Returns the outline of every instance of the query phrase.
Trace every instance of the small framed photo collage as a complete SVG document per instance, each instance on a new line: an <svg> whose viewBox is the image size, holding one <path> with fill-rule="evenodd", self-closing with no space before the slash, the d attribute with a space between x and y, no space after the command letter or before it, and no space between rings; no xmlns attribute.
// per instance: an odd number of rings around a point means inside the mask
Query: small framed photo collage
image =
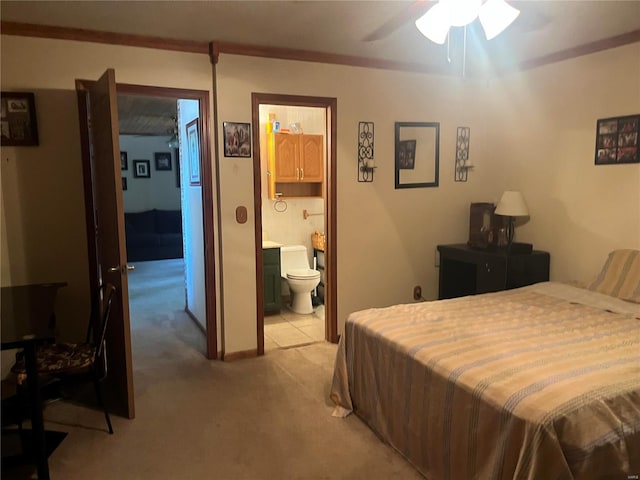
<svg viewBox="0 0 640 480"><path fill-rule="evenodd" d="M597 127L595 161L595 165L616 164L640 163L640 156L638 151L639 143L640 114L634 115L601 119L597 120Z"/></svg>

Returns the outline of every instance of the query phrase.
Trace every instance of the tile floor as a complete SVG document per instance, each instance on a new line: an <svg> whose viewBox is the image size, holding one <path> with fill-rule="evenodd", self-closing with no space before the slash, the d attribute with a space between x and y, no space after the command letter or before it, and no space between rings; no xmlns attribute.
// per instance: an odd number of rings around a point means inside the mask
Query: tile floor
<svg viewBox="0 0 640 480"><path fill-rule="evenodd" d="M286 348L308 344L325 340L325 327L324 304L314 308L314 314L301 315L295 313L283 306L281 312L264 316L264 347L266 351L282 348Z"/></svg>

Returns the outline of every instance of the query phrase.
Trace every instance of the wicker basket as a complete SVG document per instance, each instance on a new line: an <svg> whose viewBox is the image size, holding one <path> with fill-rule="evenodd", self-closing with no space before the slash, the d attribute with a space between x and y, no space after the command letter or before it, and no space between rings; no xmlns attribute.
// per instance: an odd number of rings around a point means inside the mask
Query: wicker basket
<svg viewBox="0 0 640 480"><path fill-rule="evenodd" d="M320 250L324 251L325 247L325 235L320 233L316 231L311 235L312 243L313 247L319 250Z"/></svg>

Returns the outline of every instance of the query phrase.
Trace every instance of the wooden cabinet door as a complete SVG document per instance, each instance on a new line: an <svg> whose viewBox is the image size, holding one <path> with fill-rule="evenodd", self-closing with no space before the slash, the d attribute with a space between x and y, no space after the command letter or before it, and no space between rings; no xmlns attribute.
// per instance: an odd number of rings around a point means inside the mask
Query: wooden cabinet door
<svg viewBox="0 0 640 480"><path fill-rule="evenodd" d="M282 134L275 134L275 182L297 182L299 179L298 165L299 149L298 135Z"/></svg>
<svg viewBox="0 0 640 480"><path fill-rule="evenodd" d="M324 177L324 135L310 135L302 134L300 139L301 143L300 150L300 167L301 169L300 180L304 182L322 182Z"/></svg>
<svg viewBox="0 0 640 480"><path fill-rule="evenodd" d="M486 293L500 291L506 289L506 266L504 258L488 258L486 259L480 258L477 266L476 289L476 293Z"/></svg>

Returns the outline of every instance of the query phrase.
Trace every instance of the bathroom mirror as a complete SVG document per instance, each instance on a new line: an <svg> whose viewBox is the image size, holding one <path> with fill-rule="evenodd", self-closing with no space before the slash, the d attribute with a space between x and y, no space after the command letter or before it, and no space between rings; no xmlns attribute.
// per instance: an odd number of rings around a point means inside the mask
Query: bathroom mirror
<svg viewBox="0 0 640 480"><path fill-rule="evenodd" d="M395 188L437 187L439 180L439 122L395 122Z"/></svg>

